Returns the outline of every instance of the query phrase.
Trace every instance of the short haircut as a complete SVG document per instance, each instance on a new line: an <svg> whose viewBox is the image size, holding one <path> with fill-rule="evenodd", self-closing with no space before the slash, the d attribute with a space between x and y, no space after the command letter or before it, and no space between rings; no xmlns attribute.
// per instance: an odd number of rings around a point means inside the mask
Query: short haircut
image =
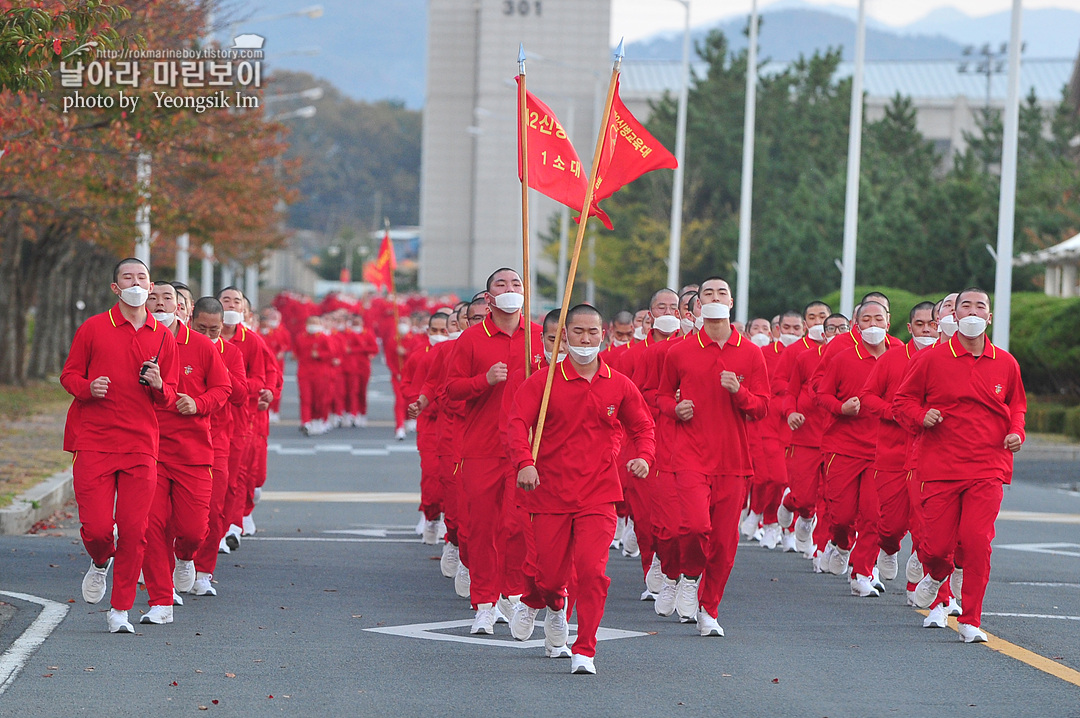
<svg viewBox="0 0 1080 718"><path fill-rule="evenodd" d="M551 325L557 325L561 314L561 308L557 308L549 311L544 317L542 326L545 333Z"/></svg>
<svg viewBox="0 0 1080 718"><path fill-rule="evenodd" d="M477 306L482 306L486 312L487 308L487 303L485 299L481 296L480 298L476 299L469 303L468 308L470 310Z"/></svg>
<svg viewBox="0 0 1080 718"><path fill-rule="evenodd" d="M687 311L693 313L695 305L700 302L700 296L698 292L692 292L687 302Z"/></svg>
<svg viewBox="0 0 1080 718"><path fill-rule="evenodd" d="M678 300L678 293L671 289L667 288L662 289L658 290L651 295L649 302L649 309L651 310L652 307L656 302L659 296L663 294L668 293L675 295Z"/></svg>
<svg viewBox="0 0 1080 718"><path fill-rule="evenodd" d="M874 305L880 307L887 315L889 312L888 308L883 303L873 300L865 300L858 307L855 314L856 320L861 315L863 310L869 306Z"/></svg>
<svg viewBox="0 0 1080 718"><path fill-rule="evenodd" d="M223 315L223 307L219 300L214 297L208 296L203 296L194 303L191 314L192 322L198 316L202 314Z"/></svg>
<svg viewBox="0 0 1080 718"><path fill-rule="evenodd" d="M883 307L888 314L890 307L890 301L886 295L877 291L873 291L865 294L859 304L863 304L869 301L874 301Z"/></svg>
<svg viewBox="0 0 1080 718"><path fill-rule="evenodd" d="M428 327L430 328L433 321L440 318L448 322L449 314L445 312L436 312L429 317L428 322Z"/></svg>
<svg viewBox="0 0 1080 718"><path fill-rule="evenodd" d="M700 285L698 287L698 291L700 291L700 287L703 287L707 282L714 281L719 281L723 282L727 285L730 291L730 285L726 279L719 276L714 275L708 277L701 281Z"/></svg>
<svg viewBox="0 0 1080 718"><path fill-rule="evenodd" d="M801 322L804 316L795 310L790 309L784 311L780 316L781 323L785 318L793 318L797 319Z"/></svg>
<svg viewBox="0 0 1080 718"><path fill-rule="evenodd" d="M235 291L239 293L241 297L246 300L244 293L237 287L233 285L228 286L224 287L217 292L215 296L219 301L224 292L229 291Z"/></svg>
<svg viewBox="0 0 1080 718"><path fill-rule="evenodd" d="M840 319L844 321L845 323L849 323L849 318L841 313L837 312L836 313L832 313L825 319L825 323L827 323L831 320Z"/></svg>
<svg viewBox="0 0 1080 718"><path fill-rule="evenodd" d="M827 313L832 313L831 307L823 301L819 300L814 300L805 306L803 312L804 319L806 315L812 308L819 306L824 307Z"/></svg>
<svg viewBox="0 0 1080 718"><path fill-rule="evenodd" d="M168 283L172 286L178 291L184 291L188 293L188 294L192 294L191 290L184 282L174 281Z"/></svg>
<svg viewBox="0 0 1080 718"><path fill-rule="evenodd" d="M966 288L959 292L955 300L955 305L958 307L964 294L971 293L979 293L986 296L989 304L990 294L985 290L976 286L973 286Z"/></svg>
<svg viewBox="0 0 1080 718"><path fill-rule="evenodd" d="M634 317L632 313L627 310L623 310L616 313L612 319L612 324L632 324Z"/></svg>
<svg viewBox="0 0 1080 718"><path fill-rule="evenodd" d="M113 283L117 283L119 278L121 268L126 265L131 264L140 264L146 271L149 276L149 269L143 261L137 258L130 257L120 260L115 266L113 272Z"/></svg>
<svg viewBox="0 0 1080 718"><path fill-rule="evenodd" d="M520 273L514 269L506 267L501 267L493 272L487 279L485 284L486 288L486 291L490 292L492 284L498 274L508 271L513 272L517 275L520 281Z"/></svg>
<svg viewBox="0 0 1080 718"><path fill-rule="evenodd" d="M692 305L693 297L697 295L697 291L693 290L682 292L682 294L679 297L679 304L682 305L685 301L687 304L687 308L690 309Z"/></svg>
<svg viewBox="0 0 1080 718"><path fill-rule="evenodd" d="M603 320L601 312L591 305L582 303L571 308L568 312L566 318L566 323L567 325L579 316L591 315L597 317L602 322Z"/></svg>
<svg viewBox="0 0 1080 718"><path fill-rule="evenodd" d="M916 313L920 311L927 310L931 311L932 319L934 315L935 307L933 303L928 301L922 301L913 306L909 313L909 323L913 321Z"/></svg>

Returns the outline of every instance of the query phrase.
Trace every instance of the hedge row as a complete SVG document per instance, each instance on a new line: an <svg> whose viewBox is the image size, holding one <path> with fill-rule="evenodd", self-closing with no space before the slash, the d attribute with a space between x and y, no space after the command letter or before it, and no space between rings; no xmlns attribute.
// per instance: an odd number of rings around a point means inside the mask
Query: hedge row
<svg viewBox="0 0 1080 718"><path fill-rule="evenodd" d="M1036 293L1025 292L1012 294L1010 338L1010 350L1020 364L1026 390L1036 395L1062 397L1068 400L1080 400L1080 298L1063 299ZM880 291L890 298L893 323L890 333L905 341L910 338L906 328L908 311L917 303L924 300L937 301L944 295L925 296L889 287L860 286L856 288L856 299L871 291ZM824 300L837 310L839 305L839 292L825 296Z"/></svg>

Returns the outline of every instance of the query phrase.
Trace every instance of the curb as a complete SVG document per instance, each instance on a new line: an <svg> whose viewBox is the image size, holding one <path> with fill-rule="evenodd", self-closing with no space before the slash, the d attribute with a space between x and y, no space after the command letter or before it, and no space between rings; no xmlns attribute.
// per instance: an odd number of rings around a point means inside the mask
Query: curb
<svg viewBox="0 0 1080 718"><path fill-rule="evenodd" d="M74 497L72 473L70 469L53 475L15 498L11 506L0 509L0 535L21 535L26 533L38 522L51 515Z"/></svg>
<svg viewBox="0 0 1080 718"><path fill-rule="evenodd" d="M1055 461L1080 461L1080 446L1068 445L1056 446L1052 445L1031 446L1023 446L1015 456L1015 460L1019 461L1028 460Z"/></svg>

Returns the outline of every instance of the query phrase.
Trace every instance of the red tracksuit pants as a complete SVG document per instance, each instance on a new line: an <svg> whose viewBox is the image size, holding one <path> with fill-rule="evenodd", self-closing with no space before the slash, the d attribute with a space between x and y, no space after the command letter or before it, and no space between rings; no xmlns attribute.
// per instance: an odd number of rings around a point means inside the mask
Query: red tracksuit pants
<svg viewBox="0 0 1080 718"><path fill-rule="evenodd" d="M367 389L371 374L370 368L365 371L345 372L345 411L350 414L363 416L367 414Z"/></svg>
<svg viewBox="0 0 1080 718"><path fill-rule="evenodd" d="M786 451L786 467L790 490L783 504L795 514L804 519L810 519L815 515L819 499L823 466L821 448L796 445L790 445Z"/></svg>
<svg viewBox="0 0 1080 718"><path fill-rule="evenodd" d="M242 519L246 501L245 496L246 487L243 483L242 467L248 444L251 440L250 436L234 436L230 448L228 468L228 486L223 511L223 523L226 530L233 524L238 526L242 525Z"/></svg>
<svg viewBox="0 0 1080 718"><path fill-rule="evenodd" d="M224 521L224 513L225 499L229 484L228 464L229 460L229 446L227 443L221 451L215 445L214 460L212 468L212 484L208 516L208 533L194 555L196 571L212 574L215 572L220 542L228 527Z"/></svg>
<svg viewBox="0 0 1080 718"><path fill-rule="evenodd" d="M244 488L245 493L244 498L243 515L250 515L254 509L254 489L265 485L267 474L268 437L260 432L252 436L249 442L244 466L241 471L243 476Z"/></svg>
<svg viewBox="0 0 1080 718"><path fill-rule="evenodd" d="M651 484L649 491L653 499L652 512L653 533L655 537L654 550L660 561L662 573L672 579L677 580L682 571L680 543L681 529L681 505L674 472L656 470L646 479L638 480ZM649 567L644 565L646 573Z"/></svg>
<svg viewBox="0 0 1080 718"><path fill-rule="evenodd" d="M420 457L420 467L421 471L420 486L421 500L419 510L423 512L427 521L438 520L443 511L443 490L440 472L441 462L435 453L436 446L434 441L425 441L422 432L418 438L418 450Z"/></svg>
<svg viewBox="0 0 1080 718"><path fill-rule="evenodd" d="M995 524L1003 496L1003 482L999 479L963 479L948 481L927 481L921 483L920 490L924 523L924 532L920 557L928 573L936 580L946 580L957 565L958 545L962 547L964 576L961 598L962 614L957 621L978 627L981 623L982 607L991 566L991 543L995 535Z"/></svg>
<svg viewBox="0 0 1080 718"><path fill-rule="evenodd" d="M325 419L329 412L326 403L328 372L306 366L302 363L298 369L297 378L300 402L300 418L301 424L306 424L315 419Z"/></svg>
<svg viewBox="0 0 1080 718"><path fill-rule="evenodd" d="M459 506L459 488L458 466L448 454L438 456L440 477L442 484L443 519L446 527L445 541L461 548L461 534L462 530Z"/></svg>
<svg viewBox="0 0 1080 718"><path fill-rule="evenodd" d="M880 509L873 474L871 459L861 459L828 452L825 456L824 475L825 497L828 522L831 527L833 543L841 550L851 550L850 565L854 574L870 577L876 561L878 546L878 525L880 518ZM856 522L858 522L858 539L856 543Z"/></svg>
<svg viewBox="0 0 1080 718"><path fill-rule="evenodd" d="M619 459L619 472L627 477L624 484L624 495L629 514L633 519L633 527L640 551L640 559L643 569L643 576L651 565L655 551L656 533L654 519L655 498L653 494L654 482L650 478L640 479L629 474L625 467L626 463L634 457L632 450Z"/></svg>
<svg viewBox="0 0 1080 718"><path fill-rule="evenodd" d="M502 505L502 525L497 537L497 547L499 559L500 593L506 597L524 594L526 590L525 568L528 554L528 543L526 535L529 529L529 514L519 503L521 490L516 486L516 473L511 470L507 472Z"/></svg>
<svg viewBox="0 0 1080 718"><path fill-rule="evenodd" d="M762 452L753 456L754 474L752 481L750 508L755 513L762 515L762 525L778 523L777 512L784 489L788 482L788 474L784 459L784 451L777 440L772 437L762 440Z"/></svg>
<svg viewBox="0 0 1080 718"><path fill-rule="evenodd" d="M157 486L151 507L146 535L147 544L142 568L151 606L173 606L173 581L172 577L174 556L182 560L192 560L207 535L209 510L213 483L210 466L199 466L158 463Z"/></svg>
<svg viewBox="0 0 1080 718"><path fill-rule="evenodd" d="M887 554L895 554L899 551L901 542L907 533L910 523L910 499L908 491L908 471L886 471L875 469L873 473L880 509L880 518L878 528L880 550Z"/></svg>
<svg viewBox="0 0 1080 718"><path fill-rule="evenodd" d="M157 464L150 455L78 451L73 460L73 486L78 506L83 545L95 564L103 566L113 557L113 586L111 596L111 607L118 610L130 610L133 606L146 544L146 528L157 479ZM118 532L114 543L114 525Z"/></svg>
<svg viewBox="0 0 1080 718"><path fill-rule="evenodd" d="M681 521L684 532L680 541L682 573L690 577L701 576L698 592L700 606L715 618L732 568L739 540L739 518L747 496L748 476L710 475L697 472L681 471L676 473L676 482L682 508Z"/></svg>
<svg viewBox="0 0 1080 718"><path fill-rule="evenodd" d="M496 531L502 526L503 503L508 481L508 473L513 473L504 458L464 458L461 465L461 498L465 505L465 521L468 544L468 557L471 582L471 603L475 606L487 603L494 604L500 596L500 565Z"/></svg>
<svg viewBox="0 0 1080 718"><path fill-rule="evenodd" d="M596 650L596 636L603 614L610 582L606 572L610 544L617 520L613 504L605 504L568 514L532 514L531 519L535 554L530 556L531 589L521 598L525 604L536 609L545 607L557 611L567 607L568 586L575 571L577 578L576 597L577 635L572 648L574 654L594 657Z"/></svg>

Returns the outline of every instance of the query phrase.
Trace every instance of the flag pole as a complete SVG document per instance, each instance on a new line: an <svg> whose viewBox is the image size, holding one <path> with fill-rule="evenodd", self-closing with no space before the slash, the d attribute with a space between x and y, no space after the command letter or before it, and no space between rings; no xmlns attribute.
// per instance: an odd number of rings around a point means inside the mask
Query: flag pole
<svg viewBox="0 0 1080 718"><path fill-rule="evenodd" d="M595 148L589 179L577 232L575 244L566 282L555 339L553 358L557 357L570 302L587 224L596 186L603 145L607 133L617 80L619 76L624 55L624 44L622 40L615 52L613 67ZM533 440L532 453L535 461L540 445L554 377L554 363L547 373L545 386Z"/></svg>
<svg viewBox="0 0 1080 718"><path fill-rule="evenodd" d="M401 346L401 334L399 328L399 312L396 294L395 268L391 265L389 275L389 290L392 298L394 322L395 342L396 346L395 351L397 363L397 372L400 377L403 370L400 350ZM389 221L387 217L384 217L385 238L389 241Z"/></svg>
<svg viewBox="0 0 1080 718"><path fill-rule="evenodd" d="M518 97L519 106L521 183L522 227L523 266L522 280L524 289L524 303L523 308L525 332L525 377L529 378L531 371L532 349L531 312L530 258L529 205L528 190L528 153L527 149L528 117L526 86L525 54L523 44L519 44L518 66L519 70Z"/></svg>

